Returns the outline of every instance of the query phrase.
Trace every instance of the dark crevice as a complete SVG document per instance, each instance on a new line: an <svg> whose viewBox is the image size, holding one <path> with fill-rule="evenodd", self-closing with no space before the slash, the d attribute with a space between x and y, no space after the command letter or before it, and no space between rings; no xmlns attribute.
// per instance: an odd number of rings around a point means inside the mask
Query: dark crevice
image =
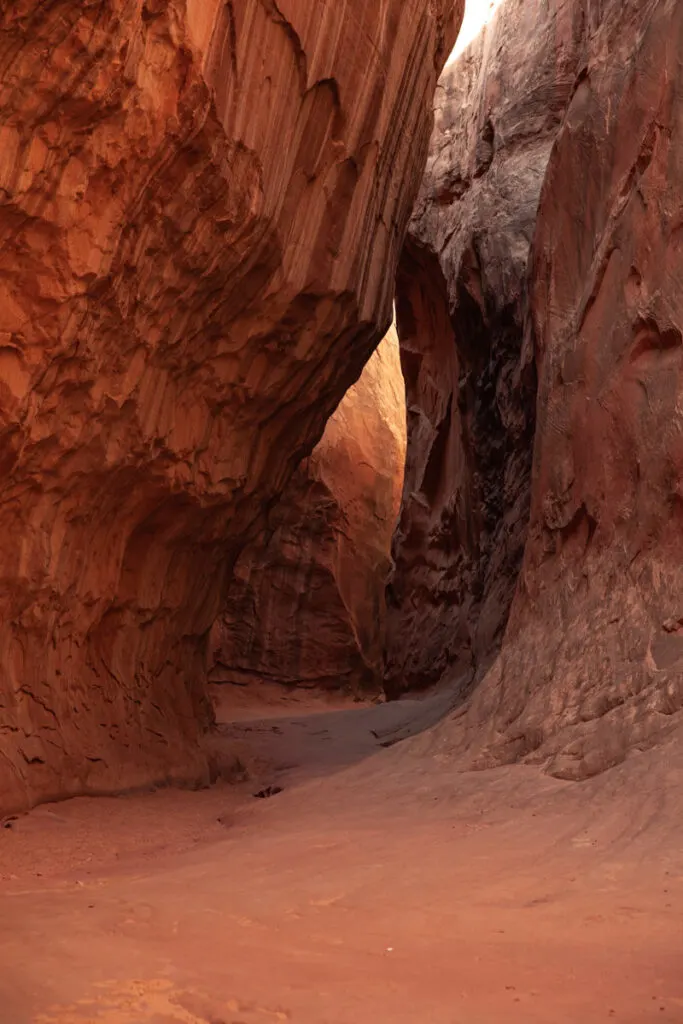
<svg viewBox="0 0 683 1024"><path fill-rule="evenodd" d="M472 666L488 664L502 640L522 560L528 525L532 455L535 427L536 373L523 357L526 301L523 286L514 302L505 304L488 290L480 268L476 237L463 255L456 280L449 286L436 254L409 238L404 251L397 279L397 319L408 404L408 448L402 512L394 541L394 572L388 588L389 615L384 683L389 697L462 674L472 684Z"/></svg>

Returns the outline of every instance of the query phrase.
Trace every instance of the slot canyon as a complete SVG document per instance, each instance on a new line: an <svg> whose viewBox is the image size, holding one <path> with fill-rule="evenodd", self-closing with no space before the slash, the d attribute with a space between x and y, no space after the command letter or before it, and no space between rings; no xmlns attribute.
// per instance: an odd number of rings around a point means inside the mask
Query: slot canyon
<svg viewBox="0 0 683 1024"><path fill-rule="evenodd" d="M683 434L683 5L673 0L5 0L0 18L0 1024L683 1024Z"/></svg>

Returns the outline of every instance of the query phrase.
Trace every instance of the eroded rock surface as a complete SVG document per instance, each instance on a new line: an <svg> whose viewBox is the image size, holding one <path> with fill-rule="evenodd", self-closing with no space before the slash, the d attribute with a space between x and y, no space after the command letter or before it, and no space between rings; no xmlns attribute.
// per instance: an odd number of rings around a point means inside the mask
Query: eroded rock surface
<svg viewBox="0 0 683 1024"><path fill-rule="evenodd" d="M491 659L502 639L522 558L528 522L536 388L533 347L525 332L528 263L542 183L553 143L580 67L587 33L582 1L507 0L473 43L444 72L437 92L436 121L426 173L397 277L397 312L408 401L408 453L402 511L394 546L396 570L390 587L386 684L391 695L436 683L446 674L462 676L464 687Z"/></svg>
<svg viewBox="0 0 683 1024"><path fill-rule="evenodd" d="M674 0L605 3L551 159L543 189L534 246L531 312L539 377L539 397L530 529L523 568L502 654L465 716L466 737L479 766L522 758L547 765L552 774L571 779L593 775L658 740L680 720L683 703L682 507L683 497L683 250L680 231L683 172L683 66L683 7Z"/></svg>
<svg viewBox="0 0 683 1024"><path fill-rule="evenodd" d="M268 534L245 550L237 562L227 591L226 606L211 636L212 680L248 686L265 681L289 685L378 692L382 687L385 614L385 588L390 566L391 543L400 504L406 448L405 397L396 331L392 328L326 426L324 435L311 456L300 465L271 517Z"/></svg>
<svg viewBox="0 0 683 1024"><path fill-rule="evenodd" d="M385 0L323 4L308 1L110 0L96 4L18 0L0 12L0 538L0 807L10 809L69 793L121 789L159 779L204 779L207 766L196 739L210 715L205 693L205 644L233 562L285 485L388 326L396 264L427 151L434 83L453 42L462 7L460 0Z"/></svg>

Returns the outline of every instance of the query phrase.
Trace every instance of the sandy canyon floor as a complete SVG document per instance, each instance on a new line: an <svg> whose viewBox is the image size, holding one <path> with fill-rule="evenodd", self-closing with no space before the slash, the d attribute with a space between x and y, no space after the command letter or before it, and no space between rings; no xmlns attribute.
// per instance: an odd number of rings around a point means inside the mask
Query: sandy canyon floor
<svg viewBox="0 0 683 1024"><path fill-rule="evenodd" d="M562 783L523 767L460 775L424 741L393 742L430 725L448 709L449 694L386 705L357 706L299 695L277 698L267 694L256 707L249 698L221 709L222 741L250 767L250 779L197 792L166 791L112 799L81 799L39 808L0 830L0 1024L467 1024L683 1023L683 736L586 784ZM265 785L283 789L267 800L253 797Z"/></svg>

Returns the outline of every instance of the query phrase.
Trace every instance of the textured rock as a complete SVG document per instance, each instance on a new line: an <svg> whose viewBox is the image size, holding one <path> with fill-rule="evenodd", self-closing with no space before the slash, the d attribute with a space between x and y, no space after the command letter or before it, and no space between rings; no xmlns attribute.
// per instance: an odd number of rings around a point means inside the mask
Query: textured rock
<svg viewBox="0 0 683 1024"><path fill-rule="evenodd" d="M227 571L298 464L320 438L327 419L389 324L395 266L426 157L434 85L462 14L459 0L385 0L328 4L299 0L169 0L104 0L95 4L17 0L0 11L0 576L0 808L16 808L51 796L116 789L162 779L197 780L206 774L197 734L210 717L204 687L206 637L217 613Z"/></svg>
<svg viewBox="0 0 683 1024"><path fill-rule="evenodd" d="M211 641L212 680L246 685L262 679L288 685L380 691L382 685L386 582L389 571L391 543L400 504L406 448L405 397L396 331L392 328L326 426L324 435L311 456L301 464L271 516L269 533L244 551L237 562L228 589L225 610L213 629Z"/></svg>
<svg viewBox="0 0 683 1024"><path fill-rule="evenodd" d="M683 703L682 507L683 495L683 320L681 220L683 169L683 65L683 8L675 0L614 2L601 6L602 23L592 37L589 58L577 84L546 175L534 243L532 317L540 382L530 531L520 583L501 656L465 719L479 766L520 758L545 764L552 775L582 779L621 761L629 751L651 745L680 720Z"/></svg>
<svg viewBox="0 0 683 1024"><path fill-rule="evenodd" d="M580 63L586 29L581 3L540 0L507 0L472 44L444 72L437 92L436 121L426 173L397 277L397 310L408 401L408 454L402 512L394 546L396 569L390 588L386 685L390 694L429 685L449 673L471 682L474 671L488 662L502 640L524 548L527 526L535 409L535 377L532 348L525 340L528 259L544 172Z"/></svg>
<svg viewBox="0 0 683 1024"><path fill-rule="evenodd" d="M530 523L522 567L500 656L468 702L428 740L433 750L453 753L462 765L484 767L522 760L568 780L592 776L660 740L683 719L683 641L681 504L683 499L683 325L681 220L683 125L679 112L683 98L683 8L673 0L608 0L600 5L574 5L587 44L543 181L530 264L528 331L538 373L537 423L532 478Z"/></svg>

